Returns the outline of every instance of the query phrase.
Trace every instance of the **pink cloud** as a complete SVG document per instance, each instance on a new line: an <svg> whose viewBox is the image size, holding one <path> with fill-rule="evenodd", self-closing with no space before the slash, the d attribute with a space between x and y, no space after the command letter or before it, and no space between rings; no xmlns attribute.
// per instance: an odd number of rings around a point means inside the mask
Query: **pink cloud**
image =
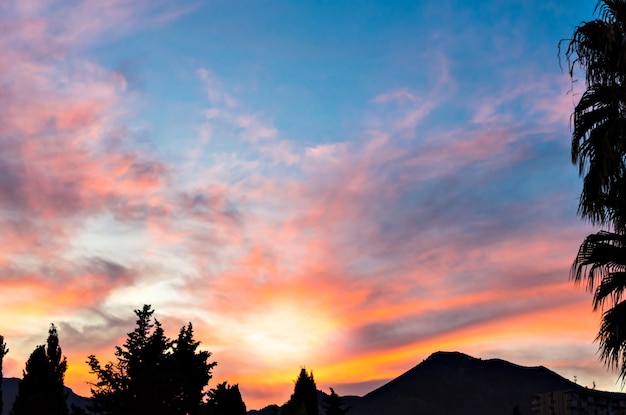
<svg viewBox="0 0 626 415"><path fill-rule="evenodd" d="M79 54L81 48L117 30L117 36L135 24L148 24L162 14L158 11L146 18L137 16L149 5L145 2L79 2L70 7L59 2L3 2L1 23L12 29L0 41L0 51L11 65L0 64L0 104L3 108L0 125L0 198L2 202L0 276L6 301L2 304L3 313L14 313L17 317L0 325L0 331L11 339L13 359L24 362L34 346L23 338L34 333L20 333L13 323L26 328L33 321L53 319L65 329L93 317L87 310L106 310L108 301L130 287L144 283L151 272L163 272L149 254L142 263L141 239L157 241L166 233L172 244L191 234L189 246L207 244L208 227L236 228L236 212L227 204L223 188L208 185L200 189L178 189L171 165L142 148L138 148L125 122L133 112L134 97L126 90L126 80L120 74L91 62ZM102 342L93 331L86 330L84 337L78 336L69 348L72 357L71 368L79 367L92 346ZM69 382L85 378L85 366L68 376ZM115 239L117 263L106 258ZM107 344L125 334L125 329L106 339ZM89 233L108 225L107 233ZM132 252L119 252L122 245L132 247ZM70 384L84 393L86 388ZM123 232L115 236L112 229Z"/></svg>
<svg viewBox="0 0 626 415"><path fill-rule="evenodd" d="M140 27L147 27L162 24L192 11L197 5L180 6L161 0L153 1L139 0L130 3L122 0L105 0L97 2L77 2L69 3L57 0L44 1L40 0L11 0L3 3L1 12L3 26L9 27L11 36L3 37L2 44L25 50L37 57L58 58L75 49L90 46L104 38L116 38Z"/></svg>
<svg viewBox="0 0 626 415"><path fill-rule="evenodd" d="M222 315L254 333L258 323L255 317L271 316L272 306L298 304L297 316L311 314L343 328L336 334L330 326L319 331L340 340L331 357L307 354L308 361L322 365L322 384L338 374L342 359L351 360L386 375L416 363L415 351L426 353L439 344L468 348L481 337L495 341L512 335L509 322L518 315L525 326L516 328L531 336L544 337L546 331L530 321L573 307L582 315L585 305L585 294L575 290L567 280L567 272L579 238L585 231L583 226L568 224L566 218L541 219L557 205L567 205L559 194L553 200L506 203L486 214L488 194L473 194L533 158L533 153L516 148L533 136L539 130L548 132L555 128L549 115L523 129L495 122L486 129L450 130L424 141L415 132L409 146L405 136L397 137L397 123L414 110L403 97L397 116L364 137L358 144L338 142L302 149L297 178L256 173L252 164L249 178L228 189L247 203L240 236L228 266L205 281L201 288ZM243 353L232 343L226 349L225 377L254 380L244 367L255 359L254 351ZM259 384L248 387L251 396L267 396ZM379 331L390 343L384 348L372 340ZM372 372L344 371L367 381ZM288 368L279 368L277 376L287 385ZM371 327L370 335L358 336L362 327ZM313 333L320 328L301 324ZM489 326L495 328L492 337L487 336ZM378 359L386 362L375 365L368 363ZM431 203L441 197L441 206ZM471 199L483 195L487 201ZM456 215L441 217L445 211Z"/></svg>

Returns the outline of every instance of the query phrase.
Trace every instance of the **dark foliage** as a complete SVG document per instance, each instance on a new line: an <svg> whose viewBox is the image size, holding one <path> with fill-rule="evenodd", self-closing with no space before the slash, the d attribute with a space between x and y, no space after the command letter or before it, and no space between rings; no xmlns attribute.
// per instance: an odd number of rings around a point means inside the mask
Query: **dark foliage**
<svg viewBox="0 0 626 415"><path fill-rule="evenodd" d="M211 378L211 371L215 366L216 362L208 362L211 354L205 351L198 351L199 342L194 340L192 324L181 328L178 338L174 341L165 336L164 330L158 320L152 318L154 311L149 305L144 305L143 309L134 311L137 316L136 327L128 336L123 346L116 346L115 354L117 361L108 363L103 367L94 355L89 356L88 365L99 380L92 384L92 410L97 413L115 415L145 413L153 415L197 415L202 402L204 388Z"/></svg>
<svg viewBox="0 0 626 415"><path fill-rule="evenodd" d="M11 415L68 415L69 411L66 403L67 395L64 389L64 374L67 368L67 363L60 347L56 328L53 324L50 329L46 345L37 346L27 361L22 380L19 382L18 393L11 411Z"/></svg>
<svg viewBox="0 0 626 415"><path fill-rule="evenodd" d="M6 343L4 341L4 337L0 335L0 414L3 413L3 403L4 405L3 398L2 388L3 372L3 361L4 357L9 351L10 350L6 347Z"/></svg>
<svg viewBox="0 0 626 415"><path fill-rule="evenodd" d="M239 388L237 384L230 386L225 382L219 384L208 392L209 399L205 407L204 413L208 415L246 415L247 412L245 403L243 401Z"/></svg>
<svg viewBox="0 0 626 415"><path fill-rule="evenodd" d="M173 343L173 351L169 360L171 371L170 375L174 394L174 408L176 408L176 413L192 415L198 413L198 405L202 400L204 395L203 390L211 378L211 370L216 366L216 362L208 362L211 355L208 351L198 351L197 349L200 343L193 338L193 328L190 322L186 327L182 327L177 338Z"/></svg>
<svg viewBox="0 0 626 415"><path fill-rule="evenodd" d="M595 8L597 19L583 23L575 29L566 51L569 73L574 81L576 68L583 69L586 89L573 111L572 162L578 166L579 173L583 178L583 187L579 202L579 213L582 218L609 230L587 236L580 248L569 276L577 283L586 282L587 289L594 293L593 304L594 310L608 306L602 317L601 327L596 339L599 344L601 358L612 368L618 370L621 378L626 380L626 307L621 301L626 281L626 45L626 0L600 0Z"/></svg>
<svg viewBox="0 0 626 415"><path fill-rule="evenodd" d="M325 397L324 401L322 405L325 410L325 415L345 415L350 409L350 407L344 407L343 398L339 397L336 393L333 388L330 388L331 394Z"/></svg>
<svg viewBox="0 0 626 415"><path fill-rule="evenodd" d="M574 280L579 283L586 279L587 288L594 293L593 304L594 310L602 307L606 301L616 306L620 302L626 285L626 236L610 232L602 231L596 234L589 235L580 247L578 254L573 264L571 272Z"/></svg>
<svg viewBox="0 0 626 415"><path fill-rule="evenodd" d="M294 391L289 401L282 407L282 415L318 415L317 390L312 371L309 375L304 367L302 368L295 384Z"/></svg>
<svg viewBox="0 0 626 415"><path fill-rule="evenodd" d="M626 0L603 0L598 2L596 9L598 19L584 23L576 28L572 37L569 41L566 54L570 76L574 79L576 67L580 67L585 73L586 89L574 110L573 117L572 152L572 161L578 165L579 173L585 178L580 198L579 211L582 217L599 226L612 225L617 233L626 230L626 202L624 195L626 184L624 157L626 153L626 39Z"/></svg>

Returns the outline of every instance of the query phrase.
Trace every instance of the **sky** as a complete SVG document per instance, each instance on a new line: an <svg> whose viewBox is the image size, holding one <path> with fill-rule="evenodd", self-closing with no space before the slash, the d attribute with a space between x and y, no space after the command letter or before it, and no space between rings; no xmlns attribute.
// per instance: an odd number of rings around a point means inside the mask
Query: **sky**
<svg viewBox="0 0 626 415"><path fill-rule="evenodd" d="M595 339L601 314L592 312L591 295L569 281L569 269L583 237L596 230L576 216L582 183L570 159L570 115L584 85L569 78L557 46L580 22L593 19L594 0L431 1L109 0L4 0L0 6L0 330L11 350L4 360L4 376L20 377L31 350L45 341L50 323L56 324L67 363L66 385L87 396L92 377L85 362L90 353L107 362L135 325L134 310L151 303L170 338L187 322L193 322L196 337L218 363L209 386L225 381L238 383L249 410L288 400L301 366L313 371L319 389L362 395L411 368L437 350L459 351L481 358L501 358L527 366L544 365L579 384L620 391L618 378L599 361Z"/></svg>

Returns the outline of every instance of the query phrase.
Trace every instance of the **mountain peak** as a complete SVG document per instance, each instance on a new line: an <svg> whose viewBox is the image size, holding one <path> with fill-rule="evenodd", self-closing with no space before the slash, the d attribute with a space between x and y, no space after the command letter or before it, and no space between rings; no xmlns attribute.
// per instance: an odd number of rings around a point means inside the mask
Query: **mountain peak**
<svg viewBox="0 0 626 415"><path fill-rule="evenodd" d="M465 360L470 361L481 360L476 358L458 351L438 351L431 354L425 361L436 362L443 361L452 362L456 362Z"/></svg>
<svg viewBox="0 0 626 415"><path fill-rule="evenodd" d="M427 413L431 415L446 415L454 413L464 413L470 415L494 415L511 412L516 405L522 415L531 414L531 401L534 395L550 391L579 389L580 386L543 367L525 367L500 359L480 359L455 351L439 351L432 354L418 365L384 385L364 396L360 402L354 402L354 415L372 415L388 412L400 415L416 413Z"/></svg>

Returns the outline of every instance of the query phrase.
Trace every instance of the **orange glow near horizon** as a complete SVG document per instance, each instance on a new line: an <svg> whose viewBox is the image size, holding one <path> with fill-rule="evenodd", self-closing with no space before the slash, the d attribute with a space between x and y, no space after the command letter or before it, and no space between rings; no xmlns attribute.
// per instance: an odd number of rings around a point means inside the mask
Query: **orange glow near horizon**
<svg viewBox="0 0 626 415"><path fill-rule="evenodd" d="M590 344L600 316L592 313L583 295L568 282L522 289L473 292L461 295L364 308L357 307L367 298L366 292L343 297L333 282L328 282L333 287L313 301L308 291L297 284L263 285L246 293L243 297L258 314L249 314L227 311L231 322L218 327L209 319L187 317L194 323L197 337L218 363L212 385L225 380L240 384L249 408L259 408L271 402L281 403L288 399L298 367L303 366L313 370L319 387L334 387L340 391L343 384L386 380L398 376L438 350L459 351L482 358L514 356L510 360L518 364L562 367L563 362L557 358L558 352L525 351L526 345L543 345L547 349L561 350L571 343ZM504 298L509 303L537 298L550 298L552 302L572 298L559 305L488 318L385 347L365 348L354 335L361 326L374 322L385 325L408 319L428 319L429 314L438 310L475 309L492 306ZM127 328L115 334L115 343L90 350L88 343L64 343L64 330L60 329L61 345L70 359L65 383L78 394L89 395L89 382L95 381L84 362L88 354L95 353L102 362L113 359L113 346L124 342L126 332L132 329L132 315L126 312ZM77 287L69 287L66 292L61 290L38 307L22 305L20 315L32 321L41 320L57 300L69 308L78 303ZM157 308L157 318L166 323L167 333L172 337L187 318L162 319ZM8 376L19 376L22 366L11 363L5 372ZM590 371L599 366L592 354L585 358ZM13 330L4 331L11 347L11 336L20 332L16 325ZM24 359L28 356L21 350L16 350L10 357ZM50 288L34 285L44 295ZM228 276L228 285L241 286ZM222 286L221 291L227 292L232 289ZM43 343L44 336L33 344ZM14 288L19 290L23 285L15 284Z"/></svg>
<svg viewBox="0 0 626 415"><path fill-rule="evenodd" d="M597 316L580 304L576 303L560 307L541 310L511 317L493 319L483 323L467 326L394 348L340 356L338 360L323 354L316 358L310 347L324 349L324 344L301 344L303 348L281 345L280 335L272 338L271 332L267 332L269 344L260 338L241 338L243 350L248 349L249 362L265 356L263 363L257 372L250 367L236 367L237 363L229 361L232 355L218 351L214 352L212 357L219 362L209 387L227 379L231 383L239 383L249 408L259 408L271 402L282 403L288 399L299 367L304 365L314 372L319 387L333 387L340 391L343 384L373 381L384 381L394 378L416 365L435 351L460 351L477 357L488 358L505 356L507 351L518 350L523 354L523 348L515 347L516 343L543 345L545 349L565 347L568 343L585 341L596 328ZM91 351L81 349L71 344L71 356L65 382L78 394L89 395L89 382L95 381L84 362ZM521 360L509 359L516 363L526 365L542 365L558 370L562 365L553 353L545 352ZM288 353L313 359L285 365L280 363ZM96 354L104 362L113 359L111 346ZM592 370L598 366L593 357L589 356L589 365ZM6 371L11 376L16 376L13 363ZM267 318L285 318L282 314L269 314ZM211 344L204 340L201 347L211 350ZM554 336L554 327L559 326L559 337ZM302 323L296 319L292 330ZM118 337L118 345L125 339ZM63 332L59 334L63 345ZM221 361L220 356L226 356L225 361ZM266 356L273 350L274 356ZM245 396L247 390L250 396Z"/></svg>

